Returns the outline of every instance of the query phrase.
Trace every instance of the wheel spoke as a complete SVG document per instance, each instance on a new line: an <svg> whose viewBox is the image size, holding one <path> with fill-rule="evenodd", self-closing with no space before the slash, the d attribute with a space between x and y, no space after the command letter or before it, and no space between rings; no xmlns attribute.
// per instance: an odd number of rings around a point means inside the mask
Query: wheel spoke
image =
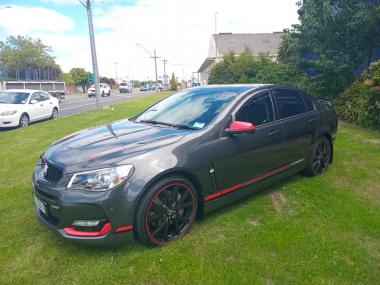
<svg viewBox="0 0 380 285"><path fill-rule="evenodd" d="M164 229L168 223L168 220L167 219L163 221L156 229L152 234L154 236L156 236L160 231Z"/></svg>
<svg viewBox="0 0 380 285"><path fill-rule="evenodd" d="M189 208L193 206L193 202L191 201L192 202L188 202L184 204L183 203L179 209L184 209Z"/></svg>
<svg viewBox="0 0 380 285"><path fill-rule="evenodd" d="M179 201L176 203L176 207L174 208L179 209L184 207L182 206L186 198L187 198L188 192L186 191L187 192L183 193Z"/></svg>
<svg viewBox="0 0 380 285"><path fill-rule="evenodd" d="M153 215L148 218L148 222L151 223L152 223L160 219L161 217L162 219L162 216L158 214L154 214L156 215Z"/></svg>

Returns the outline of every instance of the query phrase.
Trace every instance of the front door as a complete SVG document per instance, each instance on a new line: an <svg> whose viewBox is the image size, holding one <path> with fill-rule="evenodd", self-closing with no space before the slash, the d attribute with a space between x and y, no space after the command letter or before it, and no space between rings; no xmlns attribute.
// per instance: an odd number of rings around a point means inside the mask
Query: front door
<svg viewBox="0 0 380 285"><path fill-rule="evenodd" d="M43 118L44 116L44 111L41 105L42 104L41 101L40 92L34 92L31 96L29 102L29 112L30 120L33 121L39 120ZM31 102L33 101L34 103Z"/></svg>
<svg viewBox="0 0 380 285"><path fill-rule="evenodd" d="M282 145L282 134L280 122L275 118L274 105L269 91L262 91L247 100L232 113L232 120L248 122L253 123L256 128L255 132L251 134L242 134L234 135L224 134L220 141L221 153L221 158L214 162L215 174L219 191L234 190L252 182L259 177L268 173L281 166L285 161L281 160Z"/></svg>

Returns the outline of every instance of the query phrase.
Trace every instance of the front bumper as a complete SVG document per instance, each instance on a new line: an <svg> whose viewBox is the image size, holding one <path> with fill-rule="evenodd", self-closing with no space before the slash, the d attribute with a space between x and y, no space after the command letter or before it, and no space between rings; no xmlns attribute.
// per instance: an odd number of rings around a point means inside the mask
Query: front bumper
<svg viewBox="0 0 380 285"><path fill-rule="evenodd" d="M42 175L41 168L37 166L33 177L32 186L32 193L34 197L44 204L45 214L36 203L35 210L36 216L45 224L55 231L62 237L68 240L86 245L99 246L114 246L129 242L134 240L133 227L133 216L134 206L133 202L128 201L126 187L126 182L112 190L106 192L90 193L86 193L78 191L70 191L61 186L65 184L68 177L63 177L60 183L53 183L46 181ZM73 220L100 220L99 229L92 227L88 230L81 227L80 228L73 226ZM88 232L97 234L89 237ZM103 231L101 229L108 227Z"/></svg>
<svg viewBox="0 0 380 285"><path fill-rule="evenodd" d="M20 116L17 112L16 114L8 116L0 116L0 128L2 128L17 127L19 124Z"/></svg>

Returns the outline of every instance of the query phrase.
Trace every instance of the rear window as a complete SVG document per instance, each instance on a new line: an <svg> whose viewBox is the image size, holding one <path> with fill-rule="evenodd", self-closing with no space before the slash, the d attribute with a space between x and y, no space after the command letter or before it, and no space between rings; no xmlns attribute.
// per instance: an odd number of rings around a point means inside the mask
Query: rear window
<svg viewBox="0 0 380 285"><path fill-rule="evenodd" d="M281 120L282 119L287 118L301 114L306 112L307 110L304 102L301 96L296 90L288 89L275 89L274 92L278 106L279 111Z"/></svg>

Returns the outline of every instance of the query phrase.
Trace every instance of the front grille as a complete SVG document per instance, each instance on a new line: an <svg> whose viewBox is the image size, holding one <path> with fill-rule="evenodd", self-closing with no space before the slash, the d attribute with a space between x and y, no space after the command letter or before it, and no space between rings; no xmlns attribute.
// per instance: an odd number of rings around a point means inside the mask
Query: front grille
<svg viewBox="0 0 380 285"><path fill-rule="evenodd" d="M46 180L50 181L51 182L55 182L59 181L62 177L63 175L63 171L55 166L43 160L42 159L42 164L43 174Z"/></svg>

